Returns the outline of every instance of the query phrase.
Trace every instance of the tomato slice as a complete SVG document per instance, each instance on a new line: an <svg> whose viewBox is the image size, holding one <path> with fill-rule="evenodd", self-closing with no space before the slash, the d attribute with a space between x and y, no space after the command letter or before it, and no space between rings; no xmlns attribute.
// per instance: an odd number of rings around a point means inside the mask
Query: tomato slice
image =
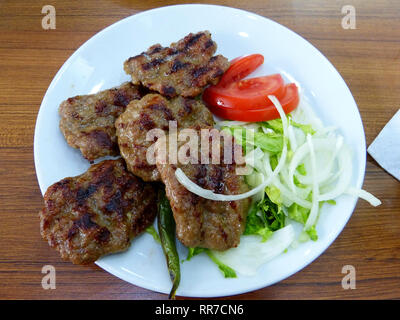
<svg viewBox="0 0 400 320"><path fill-rule="evenodd" d="M220 105L209 105L210 111L217 116L223 118L223 119L249 122L270 121L268 120L276 119L280 117L278 111L269 99L265 98L263 107L260 107L251 109L233 108ZM299 102L299 95L297 86L293 83L292 83L285 86L284 89L285 93L279 100L285 113L287 114L291 112L298 106Z"/></svg>
<svg viewBox="0 0 400 320"><path fill-rule="evenodd" d="M241 80L251 73L261 65L264 61L264 57L260 54L252 54L245 56L236 58L231 61L231 65L221 78L217 86L224 87L232 83L233 82Z"/></svg>
<svg viewBox="0 0 400 320"><path fill-rule="evenodd" d="M225 87L215 86L211 86L206 89L203 94L203 100L208 104L212 106L221 106L226 108L243 109L254 109L265 106L267 97L269 95L275 95L278 99L282 97L285 92L284 80L280 74L275 74L268 76L260 77L242 80L232 83Z"/></svg>

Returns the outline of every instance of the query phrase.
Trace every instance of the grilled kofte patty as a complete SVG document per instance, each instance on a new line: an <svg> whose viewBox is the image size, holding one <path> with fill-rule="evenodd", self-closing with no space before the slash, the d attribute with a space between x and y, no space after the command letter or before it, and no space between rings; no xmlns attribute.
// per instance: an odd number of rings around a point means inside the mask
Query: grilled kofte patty
<svg viewBox="0 0 400 320"><path fill-rule="evenodd" d="M237 246L240 241L240 237L244 230L248 209L250 205L250 198L238 201L214 201L200 197L186 189L177 179L175 175L176 168L180 168L190 180L203 188L211 190L216 193L230 195L243 193L249 190L243 176L236 174L236 169L240 166L232 159L232 164L222 162L225 157L224 148L225 139L220 145L220 164L214 164L211 152L211 142L207 159L210 164L176 164L164 163L157 158L157 167L166 188L166 194L170 202L176 224L176 236L186 247L199 247L217 250L225 250ZM197 157L200 163L201 156L207 158L207 152L199 146L199 153ZM242 148L231 140L232 150L228 149L231 154L234 149ZM179 149L185 143L178 143ZM219 131L214 129L214 133Z"/></svg>
<svg viewBox="0 0 400 320"><path fill-rule="evenodd" d="M108 160L92 166L86 173L76 177L63 179L49 187L44 197L45 207L39 212L41 236L48 241L50 246L58 250L64 260L68 259L75 264L85 264L93 262L103 255L126 250L130 244L130 240L137 235L153 222L157 211L157 192L153 184L146 183L126 171L123 159L117 160Z"/></svg>
<svg viewBox="0 0 400 320"><path fill-rule="evenodd" d="M169 100L158 94L148 94L140 100L131 101L126 110L117 120L115 124L120 151L127 164L128 170L146 181L159 181L160 177L155 164L150 164L147 160L146 155L148 148L154 144L154 140L147 141L146 137L148 132L153 129L162 129L167 135L169 128L169 121L176 121L177 129L193 126L212 126L214 122L211 112L204 106L202 102L192 99L180 97Z"/></svg>
<svg viewBox="0 0 400 320"><path fill-rule="evenodd" d="M130 101L141 98L143 94L138 86L127 82L118 87L102 91L96 94L77 96L68 99L60 104L59 113L61 117L60 128L69 145L75 148L79 148L86 159L91 161L98 158L109 155L114 156L119 154L114 125L115 119L123 112Z"/></svg>
<svg viewBox="0 0 400 320"><path fill-rule="evenodd" d="M205 31L194 34L191 33L181 40L176 43L172 43L169 47L163 47L159 44L154 45L141 54L130 58L124 63L124 69L127 74L131 75L133 84L142 84L150 89L158 92L167 97L174 97L178 95L186 97L193 97L201 93L203 87L209 84L216 84L222 75L229 67L229 63L227 59L221 55L213 56L216 51L217 47L216 43L212 40L210 32Z"/></svg>

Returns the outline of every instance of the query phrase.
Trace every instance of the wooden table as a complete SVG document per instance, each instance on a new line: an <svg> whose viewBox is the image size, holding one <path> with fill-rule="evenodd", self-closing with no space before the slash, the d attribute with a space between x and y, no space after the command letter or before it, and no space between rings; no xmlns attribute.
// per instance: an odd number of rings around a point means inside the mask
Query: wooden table
<svg viewBox="0 0 400 320"><path fill-rule="evenodd" d="M41 101L52 78L67 58L83 43L103 28L123 18L141 11L175 3L171 1L150 0L146 1L111 0L60 1L0 0L0 245L0 299L166 299L165 295L156 293L125 283L95 266L83 267L61 261L57 253L41 240L37 213L42 205L42 197L37 184L33 159L33 139L35 122ZM213 3L248 10L270 18L294 30L322 51L340 72L351 90L358 105L364 124L368 146L400 106L400 2L396 0L359 0L345 1L317 0L286 1L280 0L224 0ZM381 199L383 203L378 209L361 200L345 229L325 253L303 270L276 285L234 297L240 299L366 299L400 298L400 183L385 172L369 155L364 187ZM56 30L43 30L41 24L42 16L41 9L44 4L52 4L56 10ZM56 269L56 290L44 290L41 285L43 265L52 264ZM341 283L343 265L353 265L356 270L356 289L343 290ZM341 8L349 3L356 9L356 29L343 29L341 23L343 16Z"/></svg>

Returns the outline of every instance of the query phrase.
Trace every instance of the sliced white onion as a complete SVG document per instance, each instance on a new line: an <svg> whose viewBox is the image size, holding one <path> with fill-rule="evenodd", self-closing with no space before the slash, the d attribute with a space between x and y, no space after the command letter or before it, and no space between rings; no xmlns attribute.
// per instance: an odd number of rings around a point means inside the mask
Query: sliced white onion
<svg viewBox="0 0 400 320"><path fill-rule="evenodd" d="M335 141L334 146L329 146L329 144L323 147L319 140L312 140L320 142L314 143L314 148L316 152L323 151L328 151L330 156L327 160L323 161L324 164L323 169L318 171L318 182L320 185L325 183L326 180L333 181L331 177L335 174L332 171L337 160L338 155L343 145L343 137L341 136L336 137L326 138L326 141ZM303 176L303 175L296 174L296 171L293 171L293 175L294 173L302 185L303 184L312 184L312 179L310 175Z"/></svg>
<svg viewBox="0 0 400 320"><path fill-rule="evenodd" d="M308 217L304 227L304 230L308 230L310 228L314 225L316 221L318 216L319 206L318 197L319 199L319 188L318 184L317 175L316 161L314 147L311 135L307 134L307 143L309 147L310 151L311 165L312 171L313 185L312 192L313 190L312 205L311 210Z"/></svg>
<svg viewBox="0 0 400 320"><path fill-rule="evenodd" d="M243 275L251 276L256 274L259 267L279 255L290 246L295 238L295 231L292 225L288 225L274 232L270 238L265 242L261 242L261 238L258 236L242 236L238 247L227 250L222 252L218 251L213 251L213 253L220 261L233 268L234 270Z"/></svg>
<svg viewBox="0 0 400 320"><path fill-rule="evenodd" d="M282 184L278 178L275 178L272 183L272 185L273 185L280 190L282 196L293 202L295 202L301 206L305 208L310 209L312 205L310 201L305 200L299 197L283 184ZM272 169L270 165L265 167L267 176L272 174Z"/></svg>
<svg viewBox="0 0 400 320"><path fill-rule="evenodd" d="M256 165L255 166L256 161L261 160L264 156L264 152L258 147L246 154L245 159L246 164L251 165L249 166L255 167Z"/></svg>
<svg viewBox="0 0 400 320"><path fill-rule="evenodd" d="M299 147L294 154L289 165L288 178L289 178L290 186L293 192L295 190L295 186L293 177L296 171L297 167L301 164L303 160L310 152L310 148L308 144L309 143L305 143ZM317 139L313 139L313 143L315 150L323 151L327 151L329 152L333 150L337 144L337 141L334 139L323 139L319 138ZM312 177L309 175L305 176L299 175L297 177L302 184L312 184ZM319 173L318 178L318 183L328 178L330 168L326 168L323 173ZM334 162L334 157L330 165L331 167Z"/></svg>
<svg viewBox="0 0 400 320"><path fill-rule="evenodd" d="M299 128L293 127L293 129L296 141L298 146L300 146L304 144L306 139L306 136L304 132Z"/></svg>
<svg viewBox="0 0 400 320"><path fill-rule="evenodd" d="M297 147L298 147L295 134L294 135L293 127L290 125L289 124L288 131L288 135L291 149L293 152L296 151Z"/></svg>
<svg viewBox="0 0 400 320"><path fill-rule="evenodd" d="M379 206L382 202L376 197L370 193L362 189L358 189L354 188L350 187L352 188L347 189L345 193L347 194L361 198L367 201L373 206Z"/></svg>
<svg viewBox="0 0 400 320"><path fill-rule="evenodd" d="M349 187L352 175L353 174L351 157L350 152L347 147L343 146L343 147L339 155L339 168L342 172L334 188L330 191L319 195L318 201L325 201L329 200L334 199L344 193Z"/></svg>
<svg viewBox="0 0 400 320"><path fill-rule="evenodd" d="M280 173L280 177L282 181L283 184L292 190L292 192L298 196L303 199L306 199L308 196L312 188L313 187L309 186L299 187L294 185L294 189L293 190L290 186L290 182L293 181L293 177L290 179L287 168L284 168Z"/></svg>
<svg viewBox="0 0 400 320"><path fill-rule="evenodd" d="M276 97L272 95L268 95L268 97L274 105L278 111L282 121L283 128L284 138L288 136L287 131L288 126L288 122L287 117L279 101Z"/></svg>

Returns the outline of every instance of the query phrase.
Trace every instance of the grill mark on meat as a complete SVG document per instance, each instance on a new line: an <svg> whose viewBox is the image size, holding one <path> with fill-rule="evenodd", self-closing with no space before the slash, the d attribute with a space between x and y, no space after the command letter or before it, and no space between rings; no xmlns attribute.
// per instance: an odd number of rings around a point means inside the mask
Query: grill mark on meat
<svg viewBox="0 0 400 320"><path fill-rule="evenodd" d="M67 239L70 240L78 233L78 229L76 225L74 223L73 225L69 230L67 235ZM47 226L43 226L46 227L47 229Z"/></svg>
<svg viewBox="0 0 400 320"><path fill-rule="evenodd" d="M120 216L124 215L123 214L122 207L122 196L120 190L117 190L117 191L107 203L107 204L105 207L105 209L109 212L115 212Z"/></svg>
<svg viewBox="0 0 400 320"><path fill-rule="evenodd" d="M161 111L164 113L165 117L166 120L171 121L175 120L175 118L172 113L171 110L164 105L162 104L152 104L154 105L150 105L149 108L150 109L154 111L156 110Z"/></svg>
<svg viewBox="0 0 400 320"><path fill-rule="evenodd" d="M72 226L69 231L67 237L68 240L72 239L78 232L80 228L84 231L95 228L99 228L99 225L92 221L91 216L89 213L84 213L81 217L74 221Z"/></svg>
<svg viewBox="0 0 400 320"><path fill-rule="evenodd" d="M111 234L109 230L105 227L102 227L95 236L96 241L100 243L105 243L109 241L111 236Z"/></svg>
<svg viewBox="0 0 400 320"><path fill-rule="evenodd" d="M107 103L104 101L98 101L95 106L95 110L96 114L103 114L105 109L107 108Z"/></svg>
<svg viewBox="0 0 400 320"><path fill-rule="evenodd" d="M218 58L218 56L214 56L210 58L209 62L211 63L215 62Z"/></svg>
<svg viewBox="0 0 400 320"><path fill-rule="evenodd" d="M191 64L187 63L182 63L180 60L176 59L176 61L175 59L171 68L170 74L174 73L182 69L188 68L187 67Z"/></svg>
<svg viewBox="0 0 400 320"><path fill-rule="evenodd" d="M203 187L206 185L207 181L206 179L207 171L206 165L202 164L201 164L197 166L196 167L196 172L195 177L196 181L199 186Z"/></svg>
<svg viewBox="0 0 400 320"><path fill-rule="evenodd" d="M184 99L184 109L186 113L190 114L192 111L193 100L189 99Z"/></svg>
<svg viewBox="0 0 400 320"><path fill-rule="evenodd" d="M233 209L236 209L237 207L237 203L234 201L230 201L229 204ZM241 218L240 214L239 217Z"/></svg>
<svg viewBox="0 0 400 320"><path fill-rule="evenodd" d="M132 99L131 99L125 91L117 91L115 94L113 103L115 106L126 107ZM140 98L140 96L137 96L137 98Z"/></svg>
<svg viewBox="0 0 400 320"><path fill-rule="evenodd" d="M75 222L73 223L80 228L84 229L82 230L87 230L89 229L98 227L98 225L94 222L91 219L91 215L88 213L84 213L81 218Z"/></svg>
<svg viewBox="0 0 400 320"><path fill-rule="evenodd" d="M88 229L99 227L98 225L91 220L91 217L89 213L85 213L80 217L74 221L72 226L69 230L67 236L68 239L72 239L78 232L79 228L85 231L90 230Z"/></svg>
<svg viewBox="0 0 400 320"><path fill-rule="evenodd" d="M99 146L112 149L116 149L117 147L118 146L114 143L112 141L110 137L106 132L99 130L94 130L96 131L92 131L88 134L87 135L96 142Z"/></svg>
<svg viewBox="0 0 400 320"><path fill-rule="evenodd" d="M153 120L152 120L148 114L144 113L143 112L140 116L139 121L141 127L145 130L150 130L156 127L156 125Z"/></svg>
<svg viewBox="0 0 400 320"><path fill-rule="evenodd" d="M93 184L88 187L89 188L83 189L85 188L79 188L77 192L76 198L79 205L82 206L91 195L95 192L96 192L98 186Z"/></svg>
<svg viewBox="0 0 400 320"><path fill-rule="evenodd" d="M148 168L152 169L156 168L156 165L151 165L147 163L147 160L146 162L142 161L144 162L135 163L134 166L135 168L140 169L150 169Z"/></svg>
<svg viewBox="0 0 400 320"><path fill-rule="evenodd" d="M198 42L199 39L203 36L205 36L205 33L197 33L197 34L189 36L188 35L188 39L185 38L186 44L185 42L184 50L187 50Z"/></svg>
<svg viewBox="0 0 400 320"><path fill-rule="evenodd" d="M214 40L213 42L210 38L205 44L204 48L207 49L213 46L214 46Z"/></svg>
<svg viewBox="0 0 400 320"><path fill-rule="evenodd" d="M213 75L214 78L217 78L223 75L224 73L224 71L222 69L218 68Z"/></svg>
<svg viewBox="0 0 400 320"><path fill-rule="evenodd" d="M207 73L210 69L208 66L201 66L203 67L196 68L192 71L192 75L195 81L197 80L195 79Z"/></svg>
<svg viewBox="0 0 400 320"><path fill-rule="evenodd" d="M69 186L69 181L67 180L63 180L59 182L50 187L55 192L59 190L61 191L62 197L68 198L74 196Z"/></svg>
<svg viewBox="0 0 400 320"><path fill-rule="evenodd" d="M167 57L169 57L167 58L172 57L181 53L181 51L175 48L168 48L167 53Z"/></svg>
<svg viewBox="0 0 400 320"><path fill-rule="evenodd" d="M155 45L151 47L150 48L150 52L147 54L152 55L161 51L163 48L162 46L158 44L159 45Z"/></svg>
<svg viewBox="0 0 400 320"><path fill-rule="evenodd" d="M221 193L224 191L223 172L221 166L214 166L213 169L211 176L210 174L210 179L211 185L215 193Z"/></svg>
<svg viewBox="0 0 400 320"><path fill-rule="evenodd" d="M219 227L219 232L222 237L224 240L225 241L227 241L228 237L227 233L226 232L222 226L220 224Z"/></svg>
<svg viewBox="0 0 400 320"><path fill-rule="evenodd" d="M127 62L129 62L137 59L141 57L147 53L145 52L143 52L139 54L131 57L129 58L128 58Z"/></svg>
<svg viewBox="0 0 400 320"><path fill-rule="evenodd" d="M156 59L149 61L151 62L145 63L143 64L142 67L144 70L148 70L152 68L156 67L163 63L165 60L160 58L156 58Z"/></svg>
<svg viewBox="0 0 400 320"><path fill-rule="evenodd" d="M176 95L176 91L174 87L166 85L163 85L161 88L160 93L165 96L167 97L171 97L171 98L175 96Z"/></svg>

